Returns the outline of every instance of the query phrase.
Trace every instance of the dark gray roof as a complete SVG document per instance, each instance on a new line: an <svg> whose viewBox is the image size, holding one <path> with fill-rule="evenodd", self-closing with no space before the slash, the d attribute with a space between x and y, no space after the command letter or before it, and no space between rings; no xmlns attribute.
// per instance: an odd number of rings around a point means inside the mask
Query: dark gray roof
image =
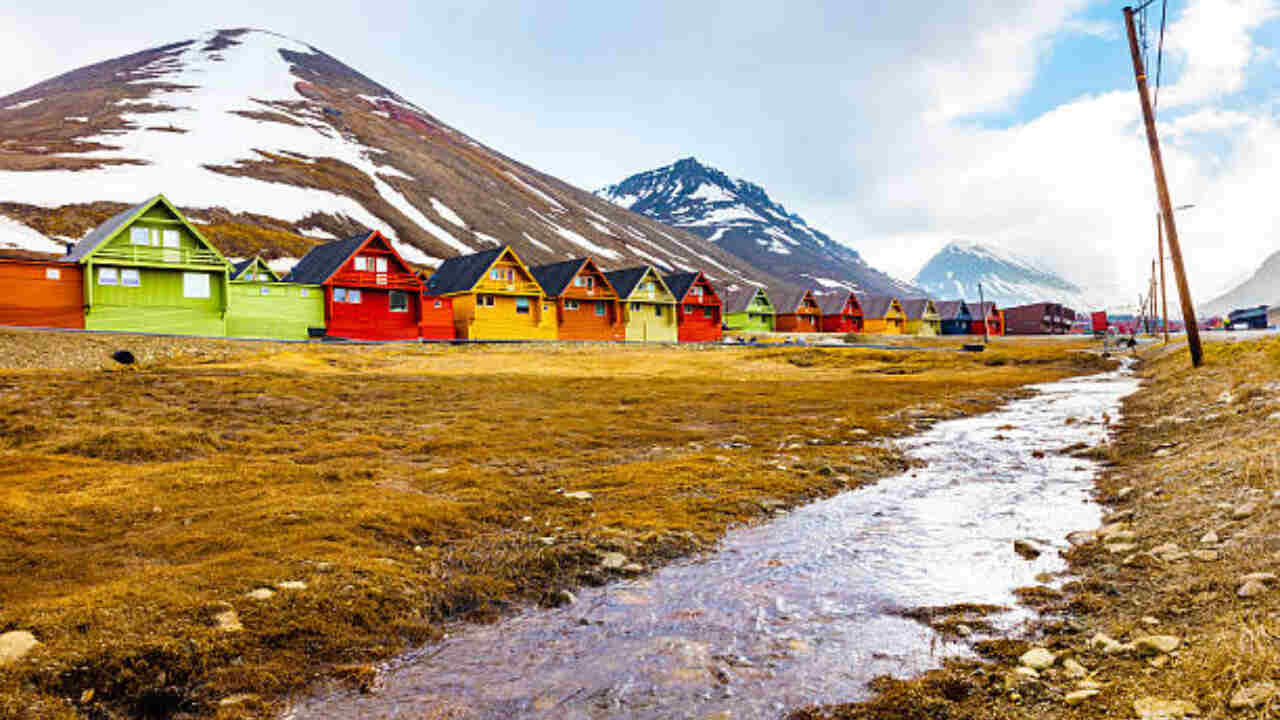
<svg viewBox="0 0 1280 720"><path fill-rule="evenodd" d="M995 309L995 302L982 302L980 303L976 303L970 306L970 312L975 317L985 317L991 313L992 309Z"/></svg>
<svg viewBox="0 0 1280 720"><path fill-rule="evenodd" d="M929 298L910 298L899 301L907 318L913 320L918 320L922 319L931 302Z"/></svg>
<svg viewBox="0 0 1280 720"><path fill-rule="evenodd" d="M641 266L605 273L605 277L614 289L620 299L628 299L636 287L650 270L649 266Z"/></svg>
<svg viewBox="0 0 1280 720"><path fill-rule="evenodd" d="M579 258L571 260L529 268L531 273L546 295L552 298L559 297L566 289L588 260L588 258Z"/></svg>
<svg viewBox="0 0 1280 720"><path fill-rule="evenodd" d="M662 278L678 302L682 301L698 278L701 272L687 272L667 275Z"/></svg>
<svg viewBox="0 0 1280 720"><path fill-rule="evenodd" d="M893 296L877 295L869 295L857 294L857 298L860 305L866 318L882 318L886 316L895 298Z"/></svg>
<svg viewBox="0 0 1280 720"><path fill-rule="evenodd" d="M450 258L444 261L427 281L425 293L429 295L442 295L465 292L472 290L490 267L508 248L504 246L469 255Z"/></svg>
<svg viewBox="0 0 1280 720"><path fill-rule="evenodd" d="M359 249L372 234L369 232L344 240L335 241L315 246L296 264L284 278L286 282L309 284L323 284Z"/></svg>
<svg viewBox="0 0 1280 720"><path fill-rule="evenodd" d="M257 258L255 257L237 263L233 263L231 277L236 278L246 269L255 262Z"/></svg>
<svg viewBox="0 0 1280 720"><path fill-rule="evenodd" d="M71 251L66 257L66 261L79 262L90 254L105 240L116 232L132 218L146 209L160 199L161 195L156 195L141 203L118 213L92 230L73 247Z"/></svg>
<svg viewBox="0 0 1280 720"><path fill-rule="evenodd" d="M796 314L809 290L803 289L775 289L770 290L768 294L773 305L775 312L779 314Z"/></svg>
<svg viewBox="0 0 1280 720"><path fill-rule="evenodd" d="M843 291L840 292L828 293L815 296L823 315L835 315L842 314L845 304L851 293Z"/></svg>
<svg viewBox="0 0 1280 720"><path fill-rule="evenodd" d="M966 302L962 300L955 300L953 301L939 301L935 302L935 306L942 320L957 320L963 317L972 317Z"/></svg>
<svg viewBox="0 0 1280 720"><path fill-rule="evenodd" d="M733 290L728 291L722 295L722 309L724 313L746 312L751 302L757 293L764 289L753 286L741 286ZM765 291L766 296L768 297L767 291Z"/></svg>

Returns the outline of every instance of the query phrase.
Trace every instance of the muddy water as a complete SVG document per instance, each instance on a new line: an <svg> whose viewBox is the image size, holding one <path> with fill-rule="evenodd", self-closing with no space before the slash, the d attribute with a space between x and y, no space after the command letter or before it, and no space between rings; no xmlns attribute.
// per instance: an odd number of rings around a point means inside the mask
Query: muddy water
<svg viewBox="0 0 1280 720"><path fill-rule="evenodd" d="M984 416L942 423L902 444L928 466L796 510L769 523L731 533L707 557L667 567L642 580L583 590L574 605L554 610L532 610L490 627L460 626L440 644L402 658L388 667L382 690L370 695L340 692L300 701L286 716L291 719L324 718L775 718L802 704L845 701L866 697L866 681L879 674L907 675L935 666L947 655L967 652L963 646L944 642L929 629L893 614L894 609L962 602L1013 604L1010 589L1035 583L1037 573L1061 570L1064 562L1052 550L1027 563L1011 551L1014 538L1036 538L1060 547L1067 532L1097 525L1100 509L1089 500L1095 465L1052 452L1075 442L1096 443L1106 436L1104 414L1117 415L1120 398L1136 390L1137 382L1123 371L1038 386L1039 394ZM997 624L1023 620L1016 611L998 619Z"/></svg>

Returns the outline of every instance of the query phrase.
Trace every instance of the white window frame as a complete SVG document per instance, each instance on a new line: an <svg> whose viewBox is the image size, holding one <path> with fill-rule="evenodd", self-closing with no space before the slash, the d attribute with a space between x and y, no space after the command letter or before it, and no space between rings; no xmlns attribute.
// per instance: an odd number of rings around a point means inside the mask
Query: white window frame
<svg viewBox="0 0 1280 720"><path fill-rule="evenodd" d="M409 310L409 295L405 292L397 290L391 290L388 295L388 304L389 312L398 313L407 313ZM403 308L395 308L395 298L403 298Z"/></svg>
<svg viewBox="0 0 1280 720"><path fill-rule="evenodd" d="M501 271L497 268L492 268L489 274L490 280L494 281L498 281L501 279L500 274Z"/></svg>
<svg viewBox="0 0 1280 720"><path fill-rule="evenodd" d="M579 309L579 304L577 300L571 299L567 299L565 302L565 306L566 310L575 310L575 311Z"/></svg>
<svg viewBox="0 0 1280 720"><path fill-rule="evenodd" d="M210 274L201 272L183 272L183 297L190 299L207 299L212 297L212 285L210 281ZM197 287L194 283L200 283L203 287Z"/></svg>
<svg viewBox="0 0 1280 720"><path fill-rule="evenodd" d="M60 280L61 276L60 269L56 268L45 268L45 279L50 280Z"/></svg>
<svg viewBox="0 0 1280 720"><path fill-rule="evenodd" d="M347 304L362 304L362 293L361 289L349 288L347 290Z"/></svg>
<svg viewBox="0 0 1280 720"><path fill-rule="evenodd" d="M150 237L150 231L147 227L135 226L130 229L130 244L138 246L150 246L151 242Z"/></svg>
<svg viewBox="0 0 1280 720"><path fill-rule="evenodd" d="M333 299L334 303L346 303L347 293L346 288L336 287L333 291Z"/></svg>
<svg viewBox="0 0 1280 720"><path fill-rule="evenodd" d="M119 273L120 285L124 287L141 287L141 277L140 270L133 268L122 268Z"/></svg>
<svg viewBox="0 0 1280 720"><path fill-rule="evenodd" d="M577 287L586 287L586 278L579 275L574 277L574 285Z"/></svg>
<svg viewBox="0 0 1280 720"><path fill-rule="evenodd" d="M368 257L363 255L358 255L354 258L353 265L354 271L365 272L369 270Z"/></svg>
<svg viewBox="0 0 1280 720"><path fill-rule="evenodd" d="M388 272L388 262L386 257L376 257L374 260L374 264L375 272L384 274Z"/></svg>
<svg viewBox="0 0 1280 720"><path fill-rule="evenodd" d="M119 286L119 272L118 268L112 267L98 267L98 286Z"/></svg>

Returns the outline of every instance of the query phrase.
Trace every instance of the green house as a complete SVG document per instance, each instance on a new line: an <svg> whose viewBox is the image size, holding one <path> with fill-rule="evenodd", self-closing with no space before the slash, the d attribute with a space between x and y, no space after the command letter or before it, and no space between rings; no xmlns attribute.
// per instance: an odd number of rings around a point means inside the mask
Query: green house
<svg viewBox="0 0 1280 720"><path fill-rule="evenodd" d="M325 326L324 292L322 286L280 281L281 277L257 256L233 265L228 287L227 336L237 337L300 340L308 339L312 328L323 330Z"/></svg>
<svg viewBox="0 0 1280 720"><path fill-rule="evenodd" d="M84 266L85 329L116 331L215 336L225 336L229 263L162 194L121 212L96 228L76 244L67 259Z"/></svg>
<svg viewBox="0 0 1280 720"><path fill-rule="evenodd" d="M764 290L756 287L739 287L726 292L723 299L723 313L727 329L737 331L772 332L775 326L775 309Z"/></svg>

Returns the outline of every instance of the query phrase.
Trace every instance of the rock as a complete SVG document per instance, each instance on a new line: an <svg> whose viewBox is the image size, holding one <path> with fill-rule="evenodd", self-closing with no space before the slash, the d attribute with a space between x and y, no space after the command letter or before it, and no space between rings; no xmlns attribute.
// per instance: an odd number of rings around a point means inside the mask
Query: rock
<svg viewBox="0 0 1280 720"><path fill-rule="evenodd" d="M1175 543L1166 543L1152 548L1150 552L1155 555L1162 555L1172 553L1176 553L1180 551L1180 547Z"/></svg>
<svg viewBox="0 0 1280 720"><path fill-rule="evenodd" d="M1144 616L1139 620L1144 624L1150 626L1156 626L1160 624L1160 620L1152 616Z"/></svg>
<svg viewBox="0 0 1280 720"><path fill-rule="evenodd" d="M1020 666L1013 671L1022 678L1029 679L1038 679L1040 676L1039 672L1032 668L1025 666Z"/></svg>
<svg viewBox="0 0 1280 720"><path fill-rule="evenodd" d="M219 606L222 609L215 613L213 617L214 622L217 629L223 632L238 632L244 629L234 608L224 604Z"/></svg>
<svg viewBox="0 0 1280 720"><path fill-rule="evenodd" d="M1169 563L1181 561L1186 559L1189 557L1189 553L1178 551L1164 553L1158 556L1162 560Z"/></svg>
<svg viewBox="0 0 1280 720"><path fill-rule="evenodd" d="M219 705L225 707L234 706L259 699L259 695L247 693L239 693L224 697L219 701Z"/></svg>
<svg viewBox="0 0 1280 720"><path fill-rule="evenodd" d="M1053 666L1056 658L1054 654L1047 649L1037 647L1027 651L1019 659L1021 664L1035 670L1042 670Z"/></svg>
<svg viewBox="0 0 1280 720"><path fill-rule="evenodd" d="M1245 519L1253 515L1258 509L1258 502L1250 502L1235 508L1232 512L1232 519L1237 520Z"/></svg>
<svg viewBox="0 0 1280 720"><path fill-rule="evenodd" d="M953 629L956 635L962 638L966 638L972 635L973 631L972 628L964 624L957 624Z"/></svg>
<svg viewBox="0 0 1280 720"><path fill-rule="evenodd" d="M275 591L264 587L255 589L245 594L244 597L255 600L265 600L269 599L275 595Z"/></svg>
<svg viewBox="0 0 1280 720"><path fill-rule="evenodd" d="M1117 500L1123 500L1127 498L1134 492L1134 487L1128 486L1117 491L1115 496Z"/></svg>
<svg viewBox="0 0 1280 720"><path fill-rule="evenodd" d="M556 541L554 537L548 536L541 536L538 541L547 546L554 545Z"/></svg>
<svg viewBox="0 0 1280 720"><path fill-rule="evenodd" d="M1108 542L1132 542L1137 539L1136 533L1130 530L1120 530L1108 534L1107 538Z"/></svg>
<svg viewBox="0 0 1280 720"><path fill-rule="evenodd" d="M577 598L575 594L568 590L561 590L556 594L556 598L564 605L571 605L577 603Z"/></svg>
<svg viewBox="0 0 1280 720"><path fill-rule="evenodd" d="M1118 522L1104 525L1096 531L1097 535L1105 540L1115 533L1129 531L1131 527L1126 523Z"/></svg>
<svg viewBox="0 0 1280 720"><path fill-rule="evenodd" d="M1094 532L1090 531L1075 531L1068 534L1066 538L1069 543L1074 546L1078 546L1087 544L1093 542L1098 539L1098 535Z"/></svg>
<svg viewBox="0 0 1280 720"><path fill-rule="evenodd" d="M1169 700L1152 697L1144 697L1134 701L1133 707L1138 718L1179 718L1191 715L1200 715L1199 708L1192 702L1181 700Z"/></svg>
<svg viewBox="0 0 1280 720"><path fill-rule="evenodd" d="M0 667L10 665L20 660L40 644L29 631L11 631L0 635Z"/></svg>
<svg viewBox="0 0 1280 720"><path fill-rule="evenodd" d="M281 590L298 591L307 589L307 584L303 581L284 581L277 583L276 587Z"/></svg>
<svg viewBox="0 0 1280 720"><path fill-rule="evenodd" d="M1141 636L1133 641L1134 648L1142 655L1165 654L1173 652L1180 647L1181 641L1179 637L1170 635Z"/></svg>
<svg viewBox="0 0 1280 720"><path fill-rule="evenodd" d="M1237 592L1237 596L1241 598L1252 598L1263 594L1267 592L1267 588L1265 584L1257 580L1249 580L1240 586Z"/></svg>
<svg viewBox="0 0 1280 720"><path fill-rule="evenodd" d="M1277 578L1276 574L1271 572L1257 572L1242 576L1241 580L1245 582L1252 581L1260 582L1265 584L1268 583L1275 582Z"/></svg>
<svg viewBox="0 0 1280 720"><path fill-rule="evenodd" d="M1194 559L1204 562L1213 562L1219 560L1219 553L1214 550L1195 550L1190 553Z"/></svg>
<svg viewBox="0 0 1280 720"><path fill-rule="evenodd" d="M1230 709L1247 709L1257 707L1266 703L1276 696L1278 691L1275 684L1268 682L1260 682L1240 688L1230 697L1229 704Z"/></svg>
<svg viewBox="0 0 1280 720"><path fill-rule="evenodd" d="M1199 541L1202 544L1208 544L1210 545L1220 543L1219 535L1215 531L1211 530L1201 537Z"/></svg>
<svg viewBox="0 0 1280 720"><path fill-rule="evenodd" d="M1102 633L1098 633L1089 641L1090 647L1103 652L1108 655L1122 654L1133 650L1132 644L1121 643L1110 637Z"/></svg>
<svg viewBox="0 0 1280 720"><path fill-rule="evenodd" d="M645 567L638 563L629 563L620 568L625 572L631 574L641 574L645 571Z"/></svg>
<svg viewBox="0 0 1280 720"><path fill-rule="evenodd" d="M621 553L617 552L608 552L603 555L601 561L600 566L606 569L622 569L627 563L627 557Z"/></svg>
<svg viewBox="0 0 1280 720"><path fill-rule="evenodd" d="M1088 677L1088 670L1083 665L1073 658L1068 658L1062 662L1064 673L1069 679L1082 679Z"/></svg>
<svg viewBox="0 0 1280 720"><path fill-rule="evenodd" d="M593 499L593 495L589 492L585 491L576 491L572 492L567 492L562 495L567 498L588 501Z"/></svg>
<svg viewBox="0 0 1280 720"><path fill-rule="evenodd" d="M1064 697L1064 702L1068 705L1075 706L1101 693L1096 689L1084 689L1067 693Z"/></svg>
<svg viewBox="0 0 1280 720"><path fill-rule="evenodd" d="M1025 559L1032 560L1040 556L1041 551L1030 542L1026 540L1019 539L1013 542L1013 548L1016 553Z"/></svg>
<svg viewBox="0 0 1280 720"><path fill-rule="evenodd" d="M1106 545L1108 551L1113 554L1122 554L1131 552L1137 548L1137 545L1129 543L1115 543Z"/></svg>

